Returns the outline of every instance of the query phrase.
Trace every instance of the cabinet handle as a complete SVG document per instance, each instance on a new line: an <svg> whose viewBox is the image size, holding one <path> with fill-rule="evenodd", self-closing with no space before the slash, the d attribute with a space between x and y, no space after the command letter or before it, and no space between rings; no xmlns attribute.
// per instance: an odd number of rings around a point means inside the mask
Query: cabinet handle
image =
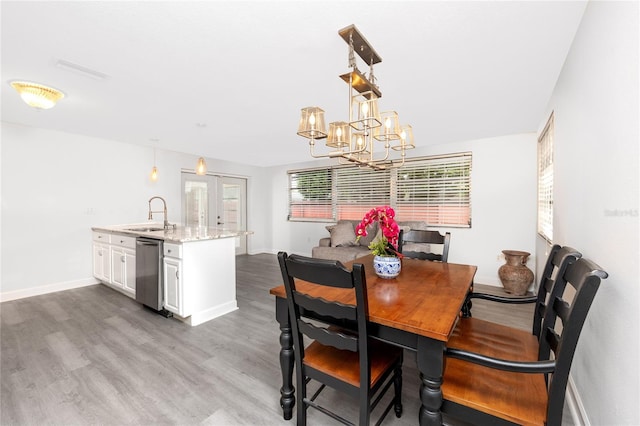
<svg viewBox="0 0 640 426"><path fill-rule="evenodd" d="M171 253L171 249L168 249L167 252L170 253Z"/></svg>
<svg viewBox="0 0 640 426"><path fill-rule="evenodd" d="M125 256L121 256L121 262L124 263L125 263Z"/></svg>
<svg viewBox="0 0 640 426"><path fill-rule="evenodd" d="M102 251L99 251L98 254L98 256L102 256Z"/></svg>
<svg viewBox="0 0 640 426"><path fill-rule="evenodd" d="M176 270L176 279L179 279L179 272L180 271Z"/></svg>

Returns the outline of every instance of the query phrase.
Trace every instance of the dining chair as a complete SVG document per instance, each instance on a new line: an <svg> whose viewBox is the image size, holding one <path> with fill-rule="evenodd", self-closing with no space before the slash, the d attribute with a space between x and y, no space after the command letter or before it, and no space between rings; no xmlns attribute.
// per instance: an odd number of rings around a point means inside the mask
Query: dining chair
<svg viewBox="0 0 640 426"><path fill-rule="evenodd" d="M587 259L571 259L557 275L549 297L539 340L529 332L472 318L460 319L446 350L446 365L442 387L443 399L442 412L452 417L477 425L491 424L561 425L566 390L571 364L582 328L601 281L609 276L599 266ZM565 290L568 284L574 289L572 300L566 299ZM562 324L561 331L557 331L558 318Z"/></svg>
<svg viewBox="0 0 640 426"><path fill-rule="evenodd" d="M402 229L399 234L398 247L398 251L405 257L436 261L447 262L451 234L447 231L444 236L437 231L421 230L410 230L406 232ZM431 245L441 246L441 252L437 253L433 252Z"/></svg>
<svg viewBox="0 0 640 426"><path fill-rule="evenodd" d="M537 295L524 297L513 297L477 292L472 292L468 294L463 310L463 316L467 317L471 315L471 299L482 299L500 303L513 304L526 304L535 303L532 327L532 333L539 338L543 319L545 313L548 296L551 292L555 277L561 269L564 270L569 262L573 262L582 256L580 252L573 248L568 246L561 247L560 245L556 244L551 247L542 275L540 279Z"/></svg>
<svg viewBox="0 0 640 426"><path fill-rule="evenodd" d="M356 263L350 272L338 261L318 259L279 252L278 258L285 287L292 331L295 360L297 400L297 425L307 425L307 407L312 407L344 424L354 424L315 401L327 385L358 399L359 405L359 425L369 425L370 414L393 384L395 393L376 424L380 423L393 407L397 418L402 414L401 398L403 349L368 338L368 307L367 290L364 266ZM299 280L323 286L324 297L314 297L299 290ZM354 305L349 305L329 300L332 291L347 291L353 295ZM307 385L311 379L321 384L311 398L307 398ZM315 313L312 321L305 314L310 311ZM304 337L312 342L304 346ZM339 324L349 324L347 329Z"/></svg>

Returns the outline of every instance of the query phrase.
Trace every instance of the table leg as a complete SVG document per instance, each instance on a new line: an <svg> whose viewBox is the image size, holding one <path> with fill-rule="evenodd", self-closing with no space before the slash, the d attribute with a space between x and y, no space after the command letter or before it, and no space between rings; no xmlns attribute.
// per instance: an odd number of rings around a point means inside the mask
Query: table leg
<svg viewBox="0 0 640 426"><path fill-rule="evenodd" d="M293 410L295 403L294 389L292 381L292 377L294 364L294 355L292 330L289 318L288 309L286 299L276 298L276 318L280 326L281 333L280 336L280 344L281 348L279 356L282 375L282 382L280 404L283 410L283 416L285 420L291 419Z"/></svg>
<svg viewBox="0 0 640 426"><path fill-rule="evenodd" d="M421 426L430 425L442 425L442 415L440 410L443 402L443 396L441 388L444 365L444 353L445 347L444 342L438 341L424 337L419 337L417 348L417 365L420 372L421 383L420 390L420 399L422 403L419 414L419 423Z"/></svg>

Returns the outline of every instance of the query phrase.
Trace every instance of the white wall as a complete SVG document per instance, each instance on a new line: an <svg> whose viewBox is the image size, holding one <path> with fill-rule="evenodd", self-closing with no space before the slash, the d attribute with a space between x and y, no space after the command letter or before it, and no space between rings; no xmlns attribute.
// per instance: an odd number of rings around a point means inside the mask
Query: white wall
<svg viewBox="0 0 640 426"><path fill-rule="evenodd" d="M590 1L552 96L545 116L541 117L540 131L551 111L555 111L554 216L554 242L573 246L608 272L609 278L603 281L590 312L579 342L571 373L585 422L594 425L640 425L638 360L640 355L638 347L640 323L638 303L640 297L638 284L639 240L639 131L638 2L598 2ZM543 256L544 244L540 244L538 255Z"/></svg>
<svg viewBox="0 0 640 426"><path fill-rule="evenodd" d="M468 151L472 151L472 225L471 229L459 228L434 228L443 232L448 231L452 233L449 261L477 265L478 269L475 282L501 286L496 270L505 262L500 253L504 249L517 249L533 253L528 265L535 270L536 181L536 136L532 133L422 147L411 152L412 156L421 156ZM287 222L287 170L328 164L328 162L298 164L286 167L273 167L272 174L274 200L272 221L274 251L282 250L310 256L312 247L316 246L319 238L327 236L326 223Z"/></svg>
<svg viewBox="0 0 640 426"><path fill-rule="evenodd" d="M147 221L148 199L156 194L167 200L169 222L181 222L181 169L194 169L196 156L157 150L156 161L160 174L158 182L152 183L148 178L153 162L153 149L83 136L2 123L2 259L0 296L3 300L92 283L91 258L91 226L143 222ZM258 252L270 247L267 220L255 207L267 204L269 199L264 169L208 159L208 171L248 177L248 227L256 233L249 237L249 252Z"/></svg>

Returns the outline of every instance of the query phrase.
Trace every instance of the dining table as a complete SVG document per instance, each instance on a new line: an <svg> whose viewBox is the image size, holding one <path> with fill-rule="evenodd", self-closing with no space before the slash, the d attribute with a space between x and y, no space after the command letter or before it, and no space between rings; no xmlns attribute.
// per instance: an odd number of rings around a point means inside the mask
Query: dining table
<svg viewBox="0 0 640 426"><path fill-rule="evenodd" d="M373 267L373 255L368 255L343 264L349 270L354 263L364 264L365 270L369 312L368 331L372 337L416 352L417 366L420 373L420 385L419 394L421 405L418 415L420 425L442 425L441 407L443 402L442 387L446 345L464 308L467 294L471 291L477 267L470 265L403 258L400 273L395 279L378 278ZM295 390L293 384L294 351L292 331L284 284L270 289L276 303L276 318L280 328L280 352L279 357L282 375L280 403L285 421L291 419L295 402ZM308 282L296 281L297 289L309 295L353 304L353 296L343 289L327 290Z"/></svg>

